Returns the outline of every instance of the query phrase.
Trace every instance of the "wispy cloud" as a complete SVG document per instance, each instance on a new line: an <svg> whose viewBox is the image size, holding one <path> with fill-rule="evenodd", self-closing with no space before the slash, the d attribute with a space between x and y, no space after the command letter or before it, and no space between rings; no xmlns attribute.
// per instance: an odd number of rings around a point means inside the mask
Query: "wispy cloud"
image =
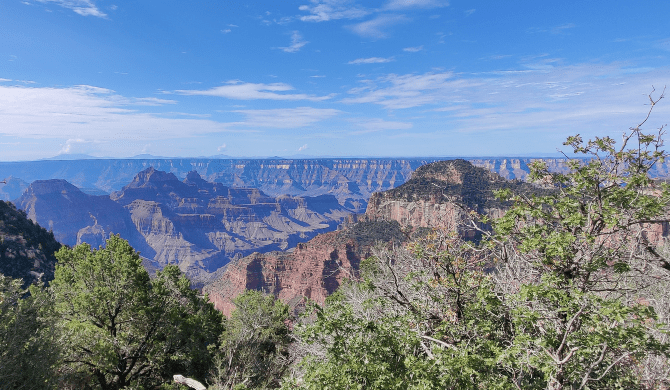
<svg viewBox="0 0 670 390"><path fill-rule="evenodd" d="M335 116L342 112L336 109L323 109L308 107L297 107L299 108L285 109L247 110L236 110L232 112L240 113L246 116L246 120L242 122L231 123L234 125L241 125L249 127L254 127L277 128L287 129L305 127Z"/></svg>
<svg viewBox="0 0 670 390"><path fill-rule="evenodd" d="M226 143L224 143L218 147L217 150L219 152L226 149L227 147Z"/></svg>
<svg viewBox="0 0 670 390"><path fill-rule="evenodd" d="M361 130L353 131L352 134L362 134L381 131L388 130L402 130L411 129L413 126L413 124L409 122L392 121L388 121L377 118L373 118L375 119L358 120L355 122L357 127L361 128Z"/></svg>
<svg viewBox="0 0 670 390"><path fill-rule="evenodd" d="M464 15L469 16L476 12L476 9L469 9L463 12L466 14Z"/></svg>
<svg viewBox="0 0 670 390"><path fill-rule="evenodd" d="M147 98L137 98L133 99L133 104L137 105L152 106L161 106L167 104L174 104L178 103L174 100L163 99L150 97L145 97Z"/></svg>
<svg viewBox="0 0 670 390"><path fill-rule="evenodd" d="M575 23L567 23L565 24L549 28L547 27L532 27L527 29L527 33L535 34L538 33L549 33L554 35L558 35L567 33L567 31L576 27Z"/></svg>
<svg viewBox="0 0 670 390"><path fill-rule="evenodd" d="M573 23L568 23L566 24L565 24L552 28L551 31L552 34L561 34L566 32L567 30L575 28L577 26Z"/></svg>
<svg viewBox="0 0 670 390"><path fill-rule="evenodd" d="M397 10L411 8L422 8L427 9L434 8L445 7L449 5L449 1L435 0L391 0L383 7L386 9L393 10Z"/></svg>
<svg viewBox="0 0 670 390"><path fill-rule="evenodd" d="M309 15L301 16L300 19L307 22L321 22L342 19L357 19L369 15L370 11L364 8L357 6L354 1L346 0L311 0L311 4L307 5L300 5L299 10L310 13Z"/></svg>
<svg viewBox="0 0 670 390"><path fill-rule="evenodd" d="M578 132L589 138L597 131L625 130L645 116L645 93L650 92L652 85L665 78L668 68L662 68L631 72L629 67L618 63L588 64L565 66L558 65L548 69L492 72L475 74L433 73L398 75L389 75L367 83L362 87L351 91L352 97L344 99L345 103L373 103L388 109L406 109L422 107L423 112L431 112L441 116L444 123L450 123L449 127L463 132L486 131L542 131L552 134L557 131L562 132L559 138ZM670 115L670 106L659 106L654 116L659 117Z"/></svg>
<svg viewBox="0 0 670 390"><path fill-rule="evenodd" d="M105 13L99 10L93 1L89 0L36 0L45 4L52 3L71 10L80 15L85 16L92 16L104 18L108 16Z"/></svg>
<svg viewBox="0 0 670 390"><path fill-rule="evenodd" d="M244 83L238 80L233 80L222 86L216 87L206 90L179 90L175 92L185 95L192 95L215 96L239 100L254 100L258 99L277 100L300 100L321 101L329 99L333 96L317 96L298 93L280 93L294 90L293 86L283 83L273 83L269 84L255 83Z"/></svg>
<svg viewBox="0 0 670 390"><path fill-rule="evenodd" d="M229 125L208 120L177 118L165 118L158 115L140 112L127 107L136 99L120 96L108 89L92 86L83 85L65 88L42 88L18 86L0 86L0 123L4 123L0 130L0 134L25 138L49 138L72 139L71 145L77 144L77 140L101 140L130 142L134 140L165 138L186 137L215 132L229 131Z"/></svg>
<svg viewBox="0 0 670 390"><path fill-rule="evenodd" d="M348 62L348 64L353 64L357 65L364 64L385 63L389 62L394 61L393 57L386 58L376 57L372 57L368 58L361 58L351 61Z"/></svg>
<svg viewBox="0 0 670 390"><path fill-rule="evenodd" d="M303 151L307 149L309 147L307 146L309 145L305 144L297 149L299 150L297 151Z"/></svg>
<svg viewBox="0 0 670 390"><path fill-rule="evenodd" d="M418 52L423 50L423 45L415 47L409 47L403 48L403 51L408 52Z"/></svg>
<svg viewBox="0 0 670 390"><path fill-rule="evenodd" d="M291 37L291 45L287 47L278 47L285 52L292 53L294 53L298 51L309 42L304 40L302 36L299 31L293 31Z"/></svg>
<svg viewBox="0 0 670 390"><path fill-rule="evenodd" d="M356 24L347 26L347 28L358 35L367 38L378 39L387 38L388 36L387 30L393 26L399 24L408 22L412 20L402 15L380 15L374 19Z"/></svg>
<svg viewBox="0 0 670 390"><path fill-rule="evenodd" d="M429 91L440 91L448 87L453 76L452 72L446 72L442 73L428 73L421 75L401 75L391 74L379 80L372 85L369 81L364 87L353 89L349 91L352 94L361 96L343 99L342 102L347 103L373 103L380 104L390 109L395 109L415 107L434 102L437 98ZM386 84L386 87L379 87Z"/></svg>

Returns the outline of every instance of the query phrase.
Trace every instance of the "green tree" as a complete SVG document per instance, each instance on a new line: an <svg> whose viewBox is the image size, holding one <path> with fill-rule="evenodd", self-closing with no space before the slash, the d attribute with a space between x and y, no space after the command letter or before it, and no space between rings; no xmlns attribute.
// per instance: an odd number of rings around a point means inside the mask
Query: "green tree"
<svg viewBox="0 0 670 390"><path fill-rule="evenodd" d="M58 261L54 280L51 285L56 311L59 315L65 349L63 386L80 387L94 386L106 390L159 384L170 380L172 374L181 374L203 380L211 364L210 351L222 329L222 317L211 305L197 296L197 292L189 288L189 282L175 266L168 266L152 280L142 266L140 257L126 241L112 234L103 248L92 250L88 244L81 244L71 249L63 248L56 254Z"/></svg>
<svg viewBox="0 0 670 390"><path fill-rule="evenodd" d="M285 388L297 387L311 389L327 388L338 389L443 389L514 388L508 377L511 371L497 363L497 357L505 347L510 336L509 321L504 307L494 293L491 279L485 272L490 252L478 248L443 230L437 230L403 248L397 248L391 251L376 247L373 255L361 265L362 279L342 286L337 293L327 299L325 307L313 307L314 312L298 330L303 370L285 384Z"/></svg>
<svg viewBox="0 0 670 390"><path fill-rule="evenodd" d="M288 347L290 340L288 323L290 314L288 306L270 295L266 295L261 292L253 290L248 290L234 299L235 309L228 320L226 329L221 336L221 344L217 358L217 370L213 381L215 389L266 389L279 387L279 382L290 363L288 351Z"/></svg>
<svg viewBox="0 0 670 390"><path fill-rule="evenodd" d="M666 158L662 139L663 127L650 135L641 130L646 120L623 135L623 142L618 146L610 136L584 142L580 136L569 137L565 145L588 158L568 160L569 173L553 174L540 162L531 165L530 179L554 190L550 195L532 197L501 191L501 198L515 202L505 216L492 222L495 230L492 242L502 249L501 257L508 262L500 267L505 277L499 279L499 285L507 294L506 302L513 314L515 336L503 360L514 362L520 372L541 371L549 389L604 389L637 387L639 379L634 375L636 363L650 355L667 355L669 346L653 336L660 324L654 308L640 300L649 281L642 278L638 266L670 270L670 262L660 254L648 237L651 224L667 221L667 207L670 200L670 190L666 184L656 185L648 175L652 167ZM650 95L651 109L661 98L654 100Z"/></svg>
<svg viewBox="0 0 670 390"><path fill-rule="evenodd" d="M651 135L641 130L646 120L626 133L619 147L609 136L585 142L577 135L565 143L588 158L568 161L569 173L553 174L541 163L532 164L530 177L547 191L517 195L508 189L497 192L503 202L512 206L502 218L474 220L473 229L490 224L494 232L481 231L485 235L480 246L435 232L403 249L377 253L362 265L362 280L345 284L298 327L300 368L284 384L284 388L379 389L397 388L589 389L668 388L669 348L667 333L670 328L666 299L670 276L670 260L651 238L650 228L667 220L670 186L652 182L648 171L667 156L663 149L663 127ZM661 100L650 98L652 107Z"/></svg>
<svg viewBox="0 0 670 390"><path fill-rule="evenodd" d="M22 280L10 278L0 274L0 389L46 389L57 388L55 379L56 375L55 369L58 361L60 351L54 326L53 305L49 296L37 286L30 286L30 290L21 288Z"/></svg>

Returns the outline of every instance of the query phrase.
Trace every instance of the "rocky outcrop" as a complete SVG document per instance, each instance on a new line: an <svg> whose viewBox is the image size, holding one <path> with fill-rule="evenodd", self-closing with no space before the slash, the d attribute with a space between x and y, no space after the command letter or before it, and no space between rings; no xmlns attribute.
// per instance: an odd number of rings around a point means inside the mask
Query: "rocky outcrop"
<svg viewBox="0 0 670 390"><path fill-rule="evenodd" d="M496 217L501 215L505 206L494 197L494 190L509 188L517 192L541 192L541 190L521 181L509 181L483 168L473 166L470 162L463 160L448 160L427 165L417 169L411 179L399 187L382 193L376 193L370 198L365 216L368 220L383 220L396 221L405 228L444 228L458 232L463 238L470 239L476 238L476 230L465 228L471 211Z"/></svg>
<svg viewBox="0 0 670 390"><path fill-rule="evenodd" d="M370 255L370 248L377 243L397 243L403 240L404 236L398 224L390 222L361 222L343 230L321 234L308 242L299 244L291 252L256 253L230 263L218 278L206 285L203 290L218 309L228 316L234 308L232 301L236 296L248 289L258 290L274 295L293 307L299 306L306 298L322 304L327 296L334 292L344 279L355 277L361 261Z"/></svg>
<svg viewBox="0 0 670 390"><path fill-rule="evenodd" d="M27 218L26 213L16 209L14 205L0 200L0 274L14 278L21 278L24 282L24 287L31 283L48 282L53 279L56 261L54 254L61 246L51 233Z"/></svg>

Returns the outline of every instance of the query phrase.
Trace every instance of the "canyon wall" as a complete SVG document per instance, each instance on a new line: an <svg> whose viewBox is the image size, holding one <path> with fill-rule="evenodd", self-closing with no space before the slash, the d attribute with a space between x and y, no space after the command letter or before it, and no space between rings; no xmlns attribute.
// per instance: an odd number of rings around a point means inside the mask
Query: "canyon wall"
<svg viewBox="0 0 670 390"><path fill-rule="evenodd" d="M206 181L194 171L187 174L186 179L180 181L174 174L157 170L152 167L137 174L129 184L108 196L98 196L86 194L67 181L54 179L34 181L16 202L17 206L25 211L30 219L51 230L59 241L70 246L85 242L95 247L103 244L110 234L118 234L129 242L147 261L146 268L159 269L168 264L176 264L197 284L208 278L210 274L224 266L233 258L243 257L252 253L287 249L312 238L318 234L334 230L352 211L342 206L332 194L301 198L287 195L272 197L255 188L233 188L225 185Z"/></svg>

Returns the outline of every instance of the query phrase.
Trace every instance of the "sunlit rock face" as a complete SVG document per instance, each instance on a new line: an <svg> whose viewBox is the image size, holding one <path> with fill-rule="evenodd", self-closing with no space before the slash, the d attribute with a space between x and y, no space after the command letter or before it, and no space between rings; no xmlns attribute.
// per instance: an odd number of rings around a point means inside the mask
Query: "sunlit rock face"
<svg viewBox="0 0 670 390"><path fill-rule="evenodd" d="M18 206L25 210L30 218L51 229L60 242L70 245L87 242L94 246L101 245L110 233L121 235L150 262L149 267L161 268L168 264L176 264L197 283L228 263L230 259L258 252L288 249L321 233L334 230L352 211L341 205L333 194L310 197L281 196L272 198L256 188L235 188L206 181L195 171L188 173L183 181L173 174L150 167L136 175L128 185L108 196L95 196L86 194L64 180L35 181L17 201Z"/></svg>

